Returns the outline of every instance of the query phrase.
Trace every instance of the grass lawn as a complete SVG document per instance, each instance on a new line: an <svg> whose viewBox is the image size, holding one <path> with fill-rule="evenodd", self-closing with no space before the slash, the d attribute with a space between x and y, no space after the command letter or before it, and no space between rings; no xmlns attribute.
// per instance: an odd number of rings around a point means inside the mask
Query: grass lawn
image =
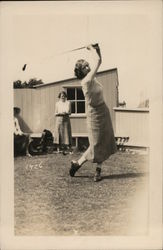
<svg viewBox="0 0 163 250"><path fill-rule="evenodd" d="M118 152L105 162L102 169L103 180L97 183L92 182L95 168L92 163L86 163L76 174L74 178L69 176L70 163L72 159L77 159L81 153L75 153L72 155L53 154L30 157L18 157L14 159L15 176L14 198L15 206L15 235L42 236L71 235L93 235L143 235L147 233L148 215L148 155L144 155L139 153L123 152Z"/></svg>

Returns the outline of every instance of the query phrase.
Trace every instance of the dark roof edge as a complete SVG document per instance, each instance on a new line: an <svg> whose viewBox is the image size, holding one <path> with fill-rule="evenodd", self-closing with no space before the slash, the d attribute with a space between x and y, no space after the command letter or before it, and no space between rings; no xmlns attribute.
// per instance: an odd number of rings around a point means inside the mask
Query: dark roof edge
<svg viewBox="0 0 163 250"><path fill-rule="evenodd" d="M69 78L62 80L57 81L44 84L40 84L36 86L32 87L34 88L38 88L47 86L59 83L63 83L62 82L75 80L78 78L74 77L73 78ZM105 70L98 72L97 71L97 75L101 75L100 74L112 71L116 71L115 70L117 71L117 68L113 68L111 69Z"/></svg>

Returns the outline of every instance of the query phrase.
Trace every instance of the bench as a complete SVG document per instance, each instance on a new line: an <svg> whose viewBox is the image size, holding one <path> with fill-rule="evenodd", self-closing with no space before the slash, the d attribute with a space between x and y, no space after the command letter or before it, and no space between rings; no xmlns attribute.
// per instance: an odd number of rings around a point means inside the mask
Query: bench
<svg viewBox="0 0 163 250"><path fill-rule="evenodd" d="M115 136L116 143L117 145L117 149L120 151L125 151L126 150L125 146L125 142L126 144L129 140L129 136Z"/></svg>

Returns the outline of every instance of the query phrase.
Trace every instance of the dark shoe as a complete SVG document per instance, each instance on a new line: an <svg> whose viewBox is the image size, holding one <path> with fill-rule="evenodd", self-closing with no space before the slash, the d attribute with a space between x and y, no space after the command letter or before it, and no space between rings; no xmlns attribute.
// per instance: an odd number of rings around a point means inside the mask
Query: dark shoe
<svg viewBox="0 0 163 250"><path fill-rule="evenodd" d="M96 170L96 172L94 176L94 182L97 182L102 180L101 173L101 168L97 167Z"/></svg>
<svg viewBox="0 0 163 250"><path fill-rule="evenodd" d="M64 154L62 155L67 155L69 153L65 151L61 152Z"/></svg>
<svg viewBox="0 0 163 250"><path fill-rule="evenodd" d="M75 174L81 166L76 162L71 161L73 162L71 162L71 167L69 171L70 176L73 177L74 177Z"/></svg>

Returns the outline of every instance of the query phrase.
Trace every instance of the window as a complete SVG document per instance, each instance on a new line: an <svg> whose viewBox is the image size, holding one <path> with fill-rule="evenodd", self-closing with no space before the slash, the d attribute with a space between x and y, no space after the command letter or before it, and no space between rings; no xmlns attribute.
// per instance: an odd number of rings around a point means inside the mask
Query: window
<svg viewBox="0 0 163 250"><path fill-rule="evenodd" d="M67 88L67 98L71 103L71 110L72 114L80 114L85 113L85 100L82 89L81 87L69 87L71 88Z"/></svg>

